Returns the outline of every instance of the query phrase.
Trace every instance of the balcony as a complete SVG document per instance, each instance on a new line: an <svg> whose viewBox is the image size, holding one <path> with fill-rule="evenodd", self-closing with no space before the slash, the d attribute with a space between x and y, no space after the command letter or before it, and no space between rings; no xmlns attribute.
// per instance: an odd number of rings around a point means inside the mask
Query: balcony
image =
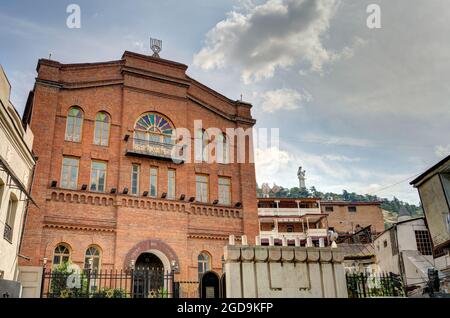
<svg viewBox="0 0 450 318"><path fill-rule="evenodd" d="M145 157L164 160L172 161L176 163L183 163L185 159L184 150L182 146L174 144L168 143L135 138L131 138L127 140L126 155Z"/></svg>
<svg viewBox="0 0 450 318"><path fill-rule="evenodd" d="M267 208L258 208L258 212L259 216L278 216L283 217L294 216L298 216L296 217L312 214L321 214L321 212L320 208Z"/></svg>
<svg viewBox="0 0 450 318"><path fill-rule="evenodd" d="M4 239L8 241L10 243L12 243L12 239L13 233L12 228L7 224L5 224L4 233Z"/></svg>

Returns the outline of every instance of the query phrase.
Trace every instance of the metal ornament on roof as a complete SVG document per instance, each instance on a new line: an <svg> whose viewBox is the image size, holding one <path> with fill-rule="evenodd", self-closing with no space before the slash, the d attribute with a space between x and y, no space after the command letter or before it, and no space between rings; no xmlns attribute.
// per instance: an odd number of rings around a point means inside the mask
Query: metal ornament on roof
<svg viewBox="0 0 450 318"><path fill-rule="evenodd" d="M159 54L162 49L162 40L157 39L153 38L150 38L150 47L153 52L152 58L153 57L160 58Z"/></svg>

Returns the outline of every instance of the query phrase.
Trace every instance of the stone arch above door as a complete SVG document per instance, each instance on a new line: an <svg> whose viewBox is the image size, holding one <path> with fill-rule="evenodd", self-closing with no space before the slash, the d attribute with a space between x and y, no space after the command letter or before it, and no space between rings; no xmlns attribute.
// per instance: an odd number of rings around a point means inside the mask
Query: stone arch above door
<svg viewBox="0 0 450 318"><path fill-rule="evenodd" d="M124 261L124 269L129 268L132 260L136 261L137 258L143 253L149 252L155 254L162 259L158 252L162 253L167 258L170 263L170 267L174 260L178 266L175 272L179 272L180 265L178 257L173 249L166 243L161 240L157 239L148 239L150 240L145 240L138 243L130 249L130 250L126 255Z"/></svg>

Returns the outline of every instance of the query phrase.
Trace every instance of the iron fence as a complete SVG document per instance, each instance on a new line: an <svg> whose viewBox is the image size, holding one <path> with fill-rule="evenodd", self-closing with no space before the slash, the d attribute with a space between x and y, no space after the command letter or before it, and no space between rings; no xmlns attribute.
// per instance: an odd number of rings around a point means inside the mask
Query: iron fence
<svg viewBox="0 0 450 318"><path fill-rule="evenodd" d="M380 273L376 274L364 273L347 273L346 278L348 294L348 298L357 298L380 297L405 297L404 285L400 276L393 273Z"/></svg>
<svg viewBox="0 0 450 318"><path fill-rule="evenodd" d="M179 286L174 280L174 276L173 272L165 272L161 270L148 269L130 270L98 270L63 271L57 269L44 271L42 278L41 293L42 298L179 298Z"/></svg>

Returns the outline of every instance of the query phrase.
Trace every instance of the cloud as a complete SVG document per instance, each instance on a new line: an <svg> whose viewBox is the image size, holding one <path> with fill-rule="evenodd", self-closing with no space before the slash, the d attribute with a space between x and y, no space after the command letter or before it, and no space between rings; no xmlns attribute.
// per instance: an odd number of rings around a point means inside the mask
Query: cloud
<svg viewBox="0 0 450 318"><path fill-rule="evenodd" d="M255 166L257 174L259 180L272 180L274 175L276 175L280 172L280 168L285 165L292 161L292 156L288 152L280 150L278 147L269 147L265 148L255 148Z"/></svg>
<svg viewBox="0 0 450 318"><path fill-rule="evenodd" d="M368 147L373 146L373 142L367 139L357 138L354 137L340 136L320 135L311 133L307 133L301 138L304 142L321 144L328 145L344 146L361 147Z"/></svg>
<svg viewBox="0 0 450 318"><path fill-rule="evenodd" d="M286 69L296 65L301 65L309 71L316 72L321 72L324 65L342 58L347 58L353 56L353 48L346 47L340 52L336 52L325 47L322 41L330 26L330 21L334 16L340 1L336 0L268 0L262 4L253 5L246 2L245 9L236 8L227 14L227 18L219 22L207 33L205 46L194 56L194 64L205 70L226 67L230 65L239 64L242 68L241 77L246 84L256 81L273 77L275 71L280 68Z"/></svg>
<svg viewBox="0 0 450 318"><path fill-rule="evenodd" d="M262 102L262 108L264 112L271 113L280 110L292 110L300 108L302 102L309 102L312 98L310 94L305 90L302 94L296 90L284 88L282 89L272 90L265 92L261 94Z"/></svg>
<svg viewBox="0 0 450 318"><path fill-rule="evenodd" d="M400 199L411 203L418 204L419 200L417 193L408 183L413 178L405 173L390 172L383 169L367 168L359 164L360 158L350 158L342 155L332 154L316 154L295 150L288 151L274 147L267 148L256 148L255 164L258 184L266 182L273 183L286 187L298 186L297 169L300 164L306 171L306 181L307 187L315 186L319 191L341 193L343 189L361 194L372 194L381 197L392 198L394 195Z"/></svg>
<svg viewBox="0 0 450 318"><path fill-rule="evenodd" d="M327 160L332 161L349 162L358 162L362 159L358 157L352 158L346 156L340 155L324 155L326 156L322 156Z"/></svg>
<svg viewBox="0 0 450 318"><path fill-rule="evenodd" d="M443 158L449 155L450 155L450 144L446 146L440 145L436 146L435 149L435 155L440 158Z"/></svg>

